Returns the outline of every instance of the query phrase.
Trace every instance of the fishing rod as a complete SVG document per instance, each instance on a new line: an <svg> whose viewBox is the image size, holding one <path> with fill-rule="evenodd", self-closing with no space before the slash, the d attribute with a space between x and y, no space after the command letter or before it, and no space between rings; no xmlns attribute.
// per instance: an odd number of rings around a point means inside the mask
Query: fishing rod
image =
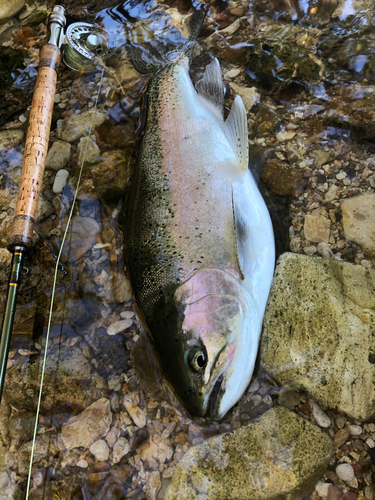
<svg viewBox="0 0 375 500"><path fill-rule="evenodd" d="M114 50L108 47L108 34L101 28L93 24L80 22L71 24L65 32L66 23L65 12L63 6L54 6L49 17L48 24L50 35L49 42L41 48L39 56L39 67L31 107L16 207L13 225L9 236L7 248L12 254L11 268L6 299L0 343L0 402L2 397L10 342L12 332L21 273L25 256L32 248L35 216L44 172L49 140L57 78L57 74L62 52L64 64L71 69L82 72L87 72L93 69L101 61L111 56Z"/></svg>

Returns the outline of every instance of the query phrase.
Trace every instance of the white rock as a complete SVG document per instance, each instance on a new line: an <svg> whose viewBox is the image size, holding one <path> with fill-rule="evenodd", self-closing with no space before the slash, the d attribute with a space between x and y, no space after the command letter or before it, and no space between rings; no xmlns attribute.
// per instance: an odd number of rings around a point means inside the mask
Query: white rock
<svg viewBox="0 0 375 500"><path fill-rule="evenodd" d="M0 269L3 269L9 265L12 259L12 254L5 248L0 248Z"/></svg>
<svg viewBox="0 0 375 500"><path fill-rule="evenodd" d="M158 493L160 489L161 485L160 473L157 471L152 471L149 475L146 485L146 488L145 488L147 500L156 500L157 498Z"/></svg>
<svg viewBox="0 0 375 500"><path fill-rule="evenodd" d="M234 69L227 71L224 75L224 79L226 80L235 78L237 76L241 73L241 70L239 69Z"/></svg>
<svg viewBox="0 0 375 500"><path fill-rule="evenodd" d="M327 428L331 425L331 420L328 416L315 401L311 400L310 399L309 403L312 410L312 414L315 418L316 422L320 427Z"/></svg>
<svg viewBox="0 0 375 500"><path fill-rule="evenodd" d="M296 132L283 130L276 134L276 137L279 142L284 142L293 139L296 134Z"/></svg>
<svg viewBox="0 0 375 500"><path fill-rule="evenodd" d="M368 448L374 448L375 446L375 441L373 439L369 438L366 440L366 444L370 447Z"/></svg>
<svg viewBox="0 0 375 500"><path fill-rule="evenodd" d="M111 324L107 329L107 334L111 336L115 335L123 331L128 328L133 324L133 320L131 319L123 319L125 320L120 320Z"/></svg>
<svg viewBox="0 0 375 500"><path fill-rule="evenodd" d="M325 483L319 480L315 487L315 489L318 494L321 498L324 498L328 496L328 491L330 484L331 483Z"/></svg>
<svg viewBox="0 0 375 500"><path fill-rule="evenodd" d="M54 180L52 191L57 194L62 193L63 190L66 184L67 178L68 180L69 173L66 169L62 169L57 172L57 173Z"/></svg>
<svg viewBox="0 0 375 500"><path fill-rule="evenodd" d="M108 460L110 450L105 440L101 439L92 444L90 448L90 453L94 456L97 461L104 461Z"/></svg>
<svg viewBox="0 0 375 500"><path fill-rule="evenodd" d="M336 176L336 177L338 180L342 180L346 178L347 174L344 172L343 171L339 172Z"/></svg>
<svg viewBox="0 0 375 500"><path fill-rule="evenodd" d="M129 311L123 311L120 313L120 317L124 319L129 319L134 317L134 313L135 312L127 310Z"/></svg>
<svg viewBox="0 0 375 500"><path fill-rule="evenodd" d="M87 468L88 466L88 462L86 460L82 459L78 461L76 465L81 468Z"/></svg>
<svg viewBox="0 0 375 500"><path fill-rule="evenodd" d="M128 441L123 437L120 437L113 446L113 450L112 461L115 464L119 462L123 456L127 454L130 450Z"/></svg>
<svg viewBox="0 0 375 500"><path fill-rule="evenodd" d="M239 85L236 84L231 82L230 86L235 93L241 96L244 105L247 113L248 113L256 101L257 102L259 99L259 95L255 87L250 88Z"/></svg>
<svg viewBox="0 0 375 500"><path fill-rule="evenodd" d="M52 145L47 154L46 163L46 167L56 170L59 170L64 168L70 158L71 150L71 146L69 143L61 141L55 141Z"/></svg>
<svg viewBox="0 0 375 500"><path fill-rule="evenodd" d="M339 464L336 468L336 473L340 479L346 482L350 482L351 481L355 478L354 470L352 466L351 465L346 463L341 463L343 464Z"/></svg>
<svg viewBox="0 0 375 500"><path fill-rule="evenodd" d="M358 436L362 434L362 430L361 426L357 425L350 425L348 426L350 430L350 434L354 436Z"/></svg>

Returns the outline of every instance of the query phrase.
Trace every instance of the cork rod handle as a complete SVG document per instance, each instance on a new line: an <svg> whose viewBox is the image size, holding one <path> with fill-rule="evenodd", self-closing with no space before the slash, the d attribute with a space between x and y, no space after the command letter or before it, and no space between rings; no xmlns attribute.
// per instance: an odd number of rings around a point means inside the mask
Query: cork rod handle
<svg viewBox="0 0 375 500"><path fill-rule="evenodd" d="M39 68L32 103L26 140L19 188L14 221L8 241L8 249L12 250L16 246L21 246L27 249L32 247L33 228L39 195L42 183L48 146L56 86L57 74L60 58L60 49L55 45L48 43L41 48L39 59Z"/></svg>

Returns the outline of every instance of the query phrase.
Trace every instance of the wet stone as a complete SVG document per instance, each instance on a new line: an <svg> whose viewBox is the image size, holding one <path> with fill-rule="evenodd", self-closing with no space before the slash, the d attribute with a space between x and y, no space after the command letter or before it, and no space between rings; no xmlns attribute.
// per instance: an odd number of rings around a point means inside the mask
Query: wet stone
<svg viewBox="0 0 375 500"><path fill-rule="evenodd" d="M70 418L68 422L64 424L61 431L60 438L64 448L68 450L78 447L88 448L97 440L106 435L110 427L112 420L112 416L110 408L110 403L108 399L102 398L89 406L88 408L76 416Z"/></svg>
<svg viewBox="0 0 375 500"><path fill-rule="evenodd" d="M78 147L78 164L80 167L83 162L88 163L93 163L99 159L100 155L100 150L96 143L95 137L96 136L92 135L88 137L82 137L79 142Z"/></svg>
<svg viewBox="0 0 375 500"><path fill-rule="evenodd" d="M46 162L46 167L54 170L58 170L63 169L66 165L70 158L71 150L71 146L69 143L61 141L55 141L52 145L48 152Z"/></svg>
<svg viewBox="0 0 375 500"><path fill-rule="evenodd" d="M261 342L261 358L263 368L273 376L280 385L298 384L304 386L315 401L329 408L333 408L356 419L367 420L375 414L375 390L372 382L375 376L375 343L372 333L371 311L375 308L375 271L361 266L335 260L285 253L279 259L274 278L264 319L264 327Z"/></svg>
<svg viewBox="0 0 375 500"><path fill-rule="evenodd" d="M354 471L353 467L349 464L343 463L344 464L339 464L336 468L336 473L340 479L346 482L348 482L352 481L355 477Z"/></svg>
<svg viewBox="0 0 375 500"><path fill-rule="evenodd" d="M365 253L371 256L375 256L375 233L374 229L375 211L375 193L366 193L361 195L345 199L341 205L343 216L343 222L345 237L348 241L354 241L360 245Z"/></svg>
<svg viewBox="0 0 375 500"><path fill-rule="evenodd" d="M101 439L97 441L96 441L92 444L90 448L90 452L95 458L99 462L108 460L110 450L105 440Z"/></svg>
<svg viewBox="0 0 375 500"><path fill-rule="evenodd" d="M89 135L89 133L99 126L105 121L106 117L105 113L98 111L88 111L78 115L74 115L63 122L56 132L57 137L63 141L71 143L76 141L82 137Z"/></svg>
<svg viewBox="0 0 375 500"><path fill-rule="evenodd" d="M16 129L18 130L4 130L0 131L0 150L6 151L15 147L22 141L24 136L24 132L22 130ZM1 12L1 8L0 6L0 10Z"/></svg>
<svg viewBox="0 0 375 500"><path fill-rule="evenodd" d="M278 195L296 197L303 192L303 188L308 184L302 178L300 170L290 165L284 161L274 159L266 161L261 176L262 179L271 190Z"/></svg>
<svg viewBox="0 0 375 500"><path fill-rule="evenodd" d="M60 169L57 173L55 177L52 189L53 192L57 194L62 193L63 190L66 184L67 180L69 176L69 172L64 169Z"/></svg>
<svg viewBox="0 0 375 500"><path fill-rule="evenodd" d="M246 498L250 495L260 500L283 498L287 497L292 500L296 500L311 492L330 459L332 452L331 440L315 426L283 407L275 407L250 423L236 431L208 439L203 443L192 448L187 452L177 466L165 496L166 500L181 498L188 500L196 499L200 493L205 499L222 500Z"/></svg>
<svg viewBox="0 0 375 500"><path fill-rule="evenodd" d="M350 431L349 427L342 427L344 428L338 430L334 435L333 439L333 443L334 449L340 448L349 438L350 434Z"/></svg>
<svg viewBox="0 0 375 500"><path fill-rule="evenodd" d="M231 89L233 90L235 94L240 95L240 98L241 97L247 113L249 112L252 107L259 99L259 95L255 88L256 87L251 87L251 88L243 86L241 86L231 82L230 85Z"/></svg>
<svg viewBox="0 0 375 500"><path fill-rule="evenodd" d="M127 440L123 437L121 437L114 443L113 447L113 451L112 460L114 464L119 463L123 456L124 456L128 454L130 450L129 444Z"/></svg>
<svg viewBox="0 0 375 500"><path fill-rule="evenodd" d="M312 414L315 419L316 422L320 427L327 428L330 426L331 422L330 418L328 416L320 407L315 401L310 401L310 406L312 410Z"/></svg>
<svg viewBox="0 0 375 500"><path fill-rule="evenodd" d="M306 239L310 241L315 243L324 242L328 242L330 235L330 220L322 216L316 215L307 215L305 219L304 228L304 232Z"/></svg>

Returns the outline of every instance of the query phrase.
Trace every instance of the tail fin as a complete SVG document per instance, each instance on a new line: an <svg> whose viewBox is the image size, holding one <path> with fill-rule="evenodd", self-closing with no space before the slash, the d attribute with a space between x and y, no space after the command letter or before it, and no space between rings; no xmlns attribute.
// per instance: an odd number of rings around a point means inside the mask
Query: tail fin
<svg viewBox="0 0 375 500"><path fill-rule="evenodd" d="M179 42L175 48L169 47L167 53L163 44L157 44L157 40L152 40L152 33L149 33L147 46L128 40L126 44L126 49L128 54L135 69L139 72L145 74L153 73L158 69L164 66L176 58L179 54L183 53L189 57L191 56L195 45L195 41L198 37L206 15L209 9L209 4L205 4L200 2L194 2L194 11L187 23L187 27L188 37L185 43Z"/></svg>

